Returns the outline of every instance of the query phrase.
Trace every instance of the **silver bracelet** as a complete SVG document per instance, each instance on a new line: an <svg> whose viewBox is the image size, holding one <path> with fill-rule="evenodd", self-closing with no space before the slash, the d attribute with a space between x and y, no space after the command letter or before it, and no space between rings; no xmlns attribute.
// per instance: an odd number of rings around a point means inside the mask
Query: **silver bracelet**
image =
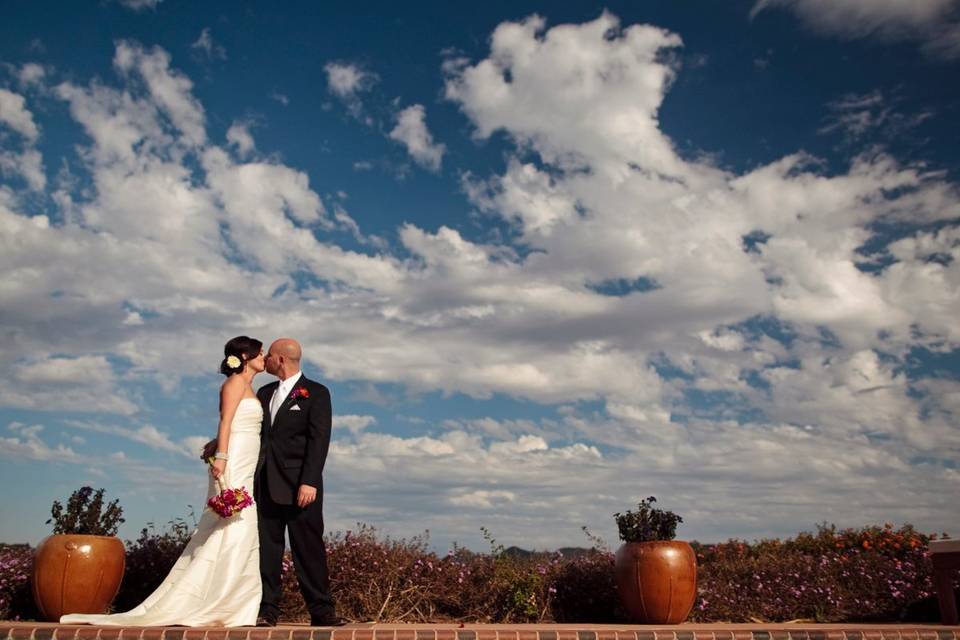
<svg viewBox="0 0 960 640"><path fill-rule="evenodd" d="M217 451L214 456L214 459L227 461L229 458L228 454L224 452Z"/></svg>

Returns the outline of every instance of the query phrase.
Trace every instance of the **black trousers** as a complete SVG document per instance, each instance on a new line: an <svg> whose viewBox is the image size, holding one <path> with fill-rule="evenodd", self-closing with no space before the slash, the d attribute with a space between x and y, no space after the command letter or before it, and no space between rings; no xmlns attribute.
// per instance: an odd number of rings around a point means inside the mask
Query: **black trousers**
<svg viewBox="0 0 960 640"><path fill-rule="evenodd" d="M263 590L259 615L276 618L280 612L279 607L282 595L282 562L285 545L285 531L289 530L289 535L294 566L303 597L311 616L327 616L335 613L334 602L330 590L329 576L323 534L322 496L318 495L318 499L303 510L295 505L277 504L271 500L265 482L266 476L262 473L258 504L258 526L260 546L260 568Z"/></svg>

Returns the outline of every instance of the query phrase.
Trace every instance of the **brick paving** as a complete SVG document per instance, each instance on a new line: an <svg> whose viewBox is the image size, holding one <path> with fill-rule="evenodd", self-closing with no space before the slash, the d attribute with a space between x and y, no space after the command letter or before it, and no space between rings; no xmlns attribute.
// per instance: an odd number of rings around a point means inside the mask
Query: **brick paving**
<svg viewBox="0 0 960 640"><path fill-rule="evenodd" d="M0 640L960 640L960 626L909 624L862 625L856 624L684 624L673 626L578 624L531 624L511 625L489 624L389 624L359 623L335 628L311 627L300 624L282 624L272 628L107 627L62 625L53 623L0 621Z"/></svg>

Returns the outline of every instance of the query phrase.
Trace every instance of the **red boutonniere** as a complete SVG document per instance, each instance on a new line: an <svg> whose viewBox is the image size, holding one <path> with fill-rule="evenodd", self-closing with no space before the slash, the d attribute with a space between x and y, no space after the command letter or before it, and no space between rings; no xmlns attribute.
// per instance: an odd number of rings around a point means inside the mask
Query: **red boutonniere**
<svg viewBox="0 0 960 640"><path fill-rule="evenodd" d="M305 398L303 399L309 398L309 393L307 389L303 387L298 387L293 390L290 396L290 399Z"/></svg>

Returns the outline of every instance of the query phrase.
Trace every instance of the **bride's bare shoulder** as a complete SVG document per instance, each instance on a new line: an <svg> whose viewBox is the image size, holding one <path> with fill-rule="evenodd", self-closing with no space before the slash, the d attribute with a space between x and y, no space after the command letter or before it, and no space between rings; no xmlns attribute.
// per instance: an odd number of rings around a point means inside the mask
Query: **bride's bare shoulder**
<svg viewBox="0 0 960 640"><path fill-rule="evenodd" d="M244 380L237 374L226 379L223 383L220 390L221 395L231 395L238 394L242 395L245 388Z"/></svg>

